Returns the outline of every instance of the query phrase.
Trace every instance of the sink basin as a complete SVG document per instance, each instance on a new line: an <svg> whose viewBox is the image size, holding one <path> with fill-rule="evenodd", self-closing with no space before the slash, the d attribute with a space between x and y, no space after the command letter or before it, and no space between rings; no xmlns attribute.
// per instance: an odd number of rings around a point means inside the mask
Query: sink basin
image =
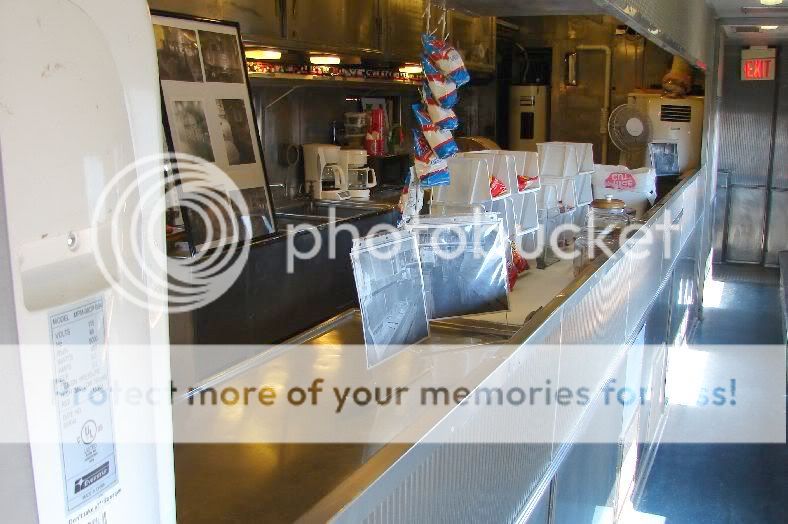
<svg viewBox="0 0 788 524"><path fill-rule="evenodd" d="M277 228L279 232L287 232L290 225L293 228L302 228L305 226L318 227L327 224L331 222L330 218L326 217L310 216L296 216L282 215L278 213L276 214Z"/></svg>
<svg viewBox="0 0 788 524"><path fill-rule="evenodd" d="M299 227L319 227L334 222L338 222L390 210L390 206L371 202L357 201L299 201L276 206L277 229L281 232L287 232L288 226Z"/></svg>
<svg viewBox="0 0 788 524"><path fill-rule="evenodd" d="M306 202L300 202L278 207L276 214L278 219L286 218L301 219L305 219L317 217L330 219L342 220L361 216L387 209L385 206L368 202L349 202L310 201Z"/></svg>

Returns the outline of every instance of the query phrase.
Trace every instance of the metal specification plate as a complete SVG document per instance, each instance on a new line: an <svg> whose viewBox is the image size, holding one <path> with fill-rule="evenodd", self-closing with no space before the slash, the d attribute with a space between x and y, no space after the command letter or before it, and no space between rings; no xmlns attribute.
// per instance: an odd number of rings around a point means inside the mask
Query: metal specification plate
<svg viewBox="0 0 788 524"><path fill-rule="evenodd" d="M104 300L101 296L65 310L50 314L49 319L50 337L53 348L54 379L58 413L67 511L72 510L98 497L117 482L116 456L113 433L107 348L105 344Z"/></svg>

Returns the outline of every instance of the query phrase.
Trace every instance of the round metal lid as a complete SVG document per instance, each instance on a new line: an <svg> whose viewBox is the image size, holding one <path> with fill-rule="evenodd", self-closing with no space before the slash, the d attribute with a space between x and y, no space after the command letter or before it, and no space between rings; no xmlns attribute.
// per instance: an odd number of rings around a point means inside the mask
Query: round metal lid
<svg viewBox="0 0 788 524"><path fill-rule="evenodd" d="M626 203L622 200L613 198L612 195L608 195L603 199L595 199L591 204L592 207L599 209L623 209L626 207Z"/></svg>

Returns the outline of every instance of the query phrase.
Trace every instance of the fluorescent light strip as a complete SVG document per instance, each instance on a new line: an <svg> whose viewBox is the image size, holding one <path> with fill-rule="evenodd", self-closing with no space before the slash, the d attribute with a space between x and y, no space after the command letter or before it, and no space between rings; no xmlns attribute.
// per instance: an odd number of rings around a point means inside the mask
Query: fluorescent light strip
<svg viewBox="0 0 788 524"><path fill-rule="evenodd" d="M336 65L341 63L340 57L335 55L314 55L310 57L310 63L314 65Z"/></svg>

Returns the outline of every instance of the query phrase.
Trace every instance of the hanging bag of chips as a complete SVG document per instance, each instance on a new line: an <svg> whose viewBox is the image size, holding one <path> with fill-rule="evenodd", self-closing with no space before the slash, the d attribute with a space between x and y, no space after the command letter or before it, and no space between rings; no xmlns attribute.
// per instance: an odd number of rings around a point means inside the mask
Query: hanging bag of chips
<svg viewBox="0 0 788 524"><path fill-rule="evenodd" d="M422 56L422 66L427 85L434 99L438 102L440 106L446 109L451 109L459 102L456 83L439 71L431 61L426 56Z"/></svg>
<svg viewBox="0 0 788 524"><path fill-rule="evenodd" d="M414 151L414 164L416 175L424 187L433 187L439 185L445 185L449 183L449 178L448 163L444 160L439 158L430 146L424 134L421 131L413 129Z"/></svg>
<svg viewBox="0 0 788 524"><path fill-rule="evenodd" d="M451 132L443 129L434 123L427 112L421 104L417 103L412 106L414 115L430 147L440 159L446 159L456 154L459 150Z"/></svg>
<svg viewBox="0 0 788 524"><path fill-rule="evenodd" d="M444 130L453 131L457 129L459 124L458 118L453 110L441 107L426 87L422 91L422 97L429 116L433 123Z"/></svg>
<svg viewBox="0 0 788 524"><path fill-rule="evenodd" d="M470 81L470 76L458 51L444 40L433 35L423 35L422 41L426 56L430 62L434 64L435 68L453 81L458 88L466 84Z"/></svg>

